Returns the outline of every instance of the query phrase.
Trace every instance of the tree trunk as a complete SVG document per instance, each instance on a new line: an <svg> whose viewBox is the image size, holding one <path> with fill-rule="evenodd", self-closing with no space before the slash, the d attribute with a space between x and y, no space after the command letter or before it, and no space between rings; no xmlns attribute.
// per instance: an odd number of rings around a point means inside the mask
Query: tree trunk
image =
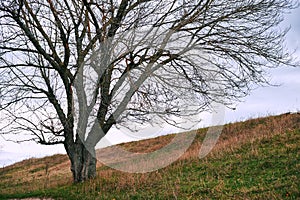
<svg viewBox="0 0 300 200"><path fill-rule="evenodd" d="M67 151L68 153L69 158L71 162L71 169L73 176L73 180L75 183L82 182L89 179L97 177L96 176L96 163L97 161L95 155L95 147L88 147L88 148L81 142L75 142L73 148L71 148L72 150Z"/></svg>

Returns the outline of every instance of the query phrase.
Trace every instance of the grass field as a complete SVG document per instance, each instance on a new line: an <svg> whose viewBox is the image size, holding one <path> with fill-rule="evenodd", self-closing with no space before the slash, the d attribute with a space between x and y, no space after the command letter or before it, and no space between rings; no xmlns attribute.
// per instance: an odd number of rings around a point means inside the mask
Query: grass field
<svg viewBox="0 0 300 200"><path fill-rule="evenodd" d="M0 199L35 197L50 197L56 199L157 199L300 199L300 114L296 113L248 120L244 122L233 123L225 125L219 141L211 153L203 159L198 158L199 150L207 129L196 130L197 136L190 148L182 157L168 167L150 173L134 174L117 171L98 163L98 175L96 179L80 184L72 184L72 179L69 167L69 162L66 155L56 155L39 159L29 159L4 168L0 169ZM122 147L134 152L149 152L158 149L171 141L174 135L169 135L161 137L137 142L122 144Z"/></svg>

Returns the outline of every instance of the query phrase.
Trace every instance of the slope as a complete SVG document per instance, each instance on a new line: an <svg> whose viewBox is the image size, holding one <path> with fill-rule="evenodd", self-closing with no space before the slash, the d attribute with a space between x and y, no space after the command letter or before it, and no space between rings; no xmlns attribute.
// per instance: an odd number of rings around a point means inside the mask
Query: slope
<svg viewBox="0 0 300 200"><path fill-rule="evenodd" d="M199 150L207 129L194 130L198 133L196 138L186 153L172 165L154 172L142 174L134 174L121 172L99 164L98 169L98 177L85 183L73 185L69 168L69 163L66 155L56 155L39 159L29 159L1 169L0 174L0 199L34 197L51 197L55 199L296 199L300 198L300 113L293 114L288 113L277 116L273 116L248 120L244 122L231 123L224 126L221 136L213 150L205 159L198 159ZM144 152L150 152L160 148L171 141L174 135L170 135L141 141L121 144L122 147L130 151L139 153Z"/></svg>

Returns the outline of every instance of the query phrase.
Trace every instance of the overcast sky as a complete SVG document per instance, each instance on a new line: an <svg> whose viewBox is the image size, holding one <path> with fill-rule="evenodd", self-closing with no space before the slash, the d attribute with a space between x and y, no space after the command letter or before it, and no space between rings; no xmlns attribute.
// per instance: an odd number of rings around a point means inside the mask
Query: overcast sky
<svg viewBox="0 0 300 200"><path fill-rule="evenodd" d="M277 87L262 87L255 90L247 97L242 100L237 106L235 110L226 109L224 122L226 123L244 120L249 118L253 118L261 116L272 115L288 112L295 112L300 111L300 68L278 68L269 71L271 76L271 83L281 85ZM50 155L58 153L65 153L64 149L62 145L52 146L43 146L33 143L26 143L18 144L6 141L0 135L0 167L4 166L23 159L33 157L41 157L46 155ZM295 50L297 55L300 59L300 23L299 19L300 15L300 8L292 11L292 13L286 16L285 20L282 25L286 27L291 26L291 28L287 36L286 45L291 51ZM118 131L111 131L106 140L112 143L119 143L119 142L131 140L128 131L123 137L117 136ZM154 128L149 131L153 131L152 137L161 134L176 132L178 132L173 128L167 126L163 128ZM209 116L204 120L206 124L202 124L202 126L209 124L211 116ZM144 136L139 137L134 137L134 139L140 139Z"/></svg>

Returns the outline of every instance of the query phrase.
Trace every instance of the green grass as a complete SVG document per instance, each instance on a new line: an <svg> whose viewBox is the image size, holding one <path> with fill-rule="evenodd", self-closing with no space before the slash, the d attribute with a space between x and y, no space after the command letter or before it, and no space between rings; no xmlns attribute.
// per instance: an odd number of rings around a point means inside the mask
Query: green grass
<svg viewBox="0 0 300 200"><path fill-rule="evenodd" d="M271 117L258 120L261 123L255 123L255 120L233 124L225 126L222 136L216 148L205 159L199 159L193 152L198 152L196 148L200 141L195 141L185 156L166 168L158 170L154 172L143 174L131 174L118 171L109 168L105 166L100 166L98 170L99 176L94 180L79 184L66 183L59 186L54 186L46 188L40 188L27 191L22 190L23 185L6 185L7 190L11 187L20 187L19 192L6 192L0 189L0 199L35 197L51 197L55 199L68 199L73 200L80 199L300 199L300 141L299 116L286 116L282 115L281 117ZM0 173L0 178L3 178L4 174L8 173ZM129 148L134 148L132 143ZM239 141L234 143L227 141ZM236 130L233 134L232 130Z"/></svg>

